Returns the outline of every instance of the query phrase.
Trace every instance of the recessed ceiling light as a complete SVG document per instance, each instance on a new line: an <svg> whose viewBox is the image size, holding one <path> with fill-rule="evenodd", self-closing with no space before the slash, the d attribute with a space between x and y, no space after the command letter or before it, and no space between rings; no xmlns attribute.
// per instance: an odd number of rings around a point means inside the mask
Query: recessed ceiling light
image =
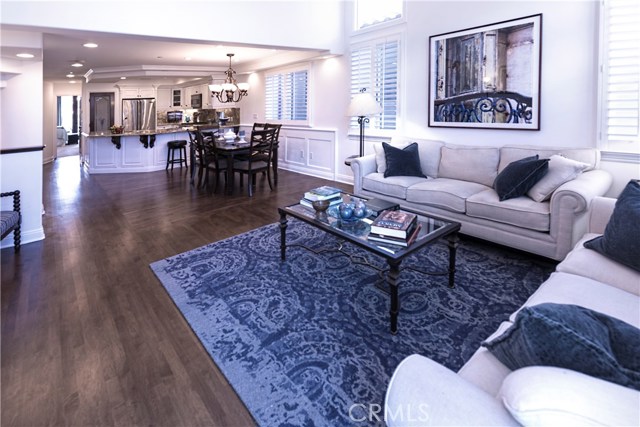
<svg viewBox="0 0 640 427"><path fill-rule="evenodd" d="M83 67L83 64L81 62L77 61L73 63L70 65L73 67Z"/></svg>
<svg viewBox="0 0 640 427"><path fill-rule="evenodd" d="M67 81L71 84L75 84L77 82L75 80L74 80Z"/></svg>
<svg viewBox="0 0 640 427"><path fill-rule="evenodd" d="M29 53L20 53L16 54L17 57L31 59L29 58L34 58L34 55Z"/></svg>
<svg viewBox="0 0 640 427"><path fill-rule="evenodd" d="M184 58L186 61L190 61L192 58L188 56Z"/></svg>
<svg viewBox="0 0 640 427"><path fill-rule="evenodd" d="M84 47L89 48L97 48L98 46L98 44L91 42L83 44Z"/></svg>
<svg viewBox="0 0 640 427"><path fill-rule="evenodd" d="M70 73L65 76L69 78L74 78L75 76L71 71Z"/></svg>
<svg viewBox="0 0 640 427"><path fill-rule="evenodd" d="M124 80L128 78L125 76L120 77L121 80Z"/></svg>

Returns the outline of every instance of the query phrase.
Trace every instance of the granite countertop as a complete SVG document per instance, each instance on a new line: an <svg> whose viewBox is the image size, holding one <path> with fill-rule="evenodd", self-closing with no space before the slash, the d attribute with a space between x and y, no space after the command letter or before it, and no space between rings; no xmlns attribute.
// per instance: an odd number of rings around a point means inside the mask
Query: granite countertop
<svg viewBox="0 0 640 427"><path fill-rule="evenodd" d="M102 137L123 136L128 136L151 135L165 134L183 132L187 130L180 127L168 129L158 129L151 131L135 131L125 132L117 134L109 131L105 132L91 132L87 134L83 133L84 137Z"/></svg>

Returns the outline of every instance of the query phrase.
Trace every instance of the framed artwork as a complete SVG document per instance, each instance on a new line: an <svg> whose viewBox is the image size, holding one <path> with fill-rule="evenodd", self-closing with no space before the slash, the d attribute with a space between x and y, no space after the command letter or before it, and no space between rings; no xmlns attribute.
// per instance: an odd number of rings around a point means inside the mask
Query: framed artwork
<svg viewBox="0 0 640 427"><path fill-rule="evenodd" d="M429 127L441 127L534 130L540 130L540 93L541 35L542 13L517 19L431 36L429 40Z"/></svg>

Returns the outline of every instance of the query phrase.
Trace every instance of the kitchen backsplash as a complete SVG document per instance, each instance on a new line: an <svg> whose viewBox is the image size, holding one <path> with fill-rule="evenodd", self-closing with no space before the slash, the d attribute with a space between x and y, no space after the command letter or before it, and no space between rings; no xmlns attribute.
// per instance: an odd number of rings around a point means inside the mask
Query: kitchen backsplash
<svg viewBox="0 0 640 427"><path fill-rule="evenodd" d="M196 123L217 124L218 120L218 112L223 111L226 118L228 118L227 125L239 125L240 121L240 108L199 109L188 109L166 108L157 110L157 126L165 126L175 124L167 122L167 111L183 111L183 123L187 122L186 118L189 117L189 123Z"/></svg>

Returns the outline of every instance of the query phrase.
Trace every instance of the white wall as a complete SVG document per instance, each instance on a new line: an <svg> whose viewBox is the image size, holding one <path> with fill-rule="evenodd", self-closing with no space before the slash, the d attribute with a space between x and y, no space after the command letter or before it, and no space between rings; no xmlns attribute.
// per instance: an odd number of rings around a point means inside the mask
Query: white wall
<svg viewBox="0 0 640 427"><path fill-rule="evenodd" d="M7 64L3 57L2 71L6 71L8 65L15 75L5 81L6 85L0 91L0 147L3 151L28 147L41 147L43 143L43 82L42 61L37 59ZM39 150L25 153L0 154L0 188L2 192L21 190L22 230L22 244L45 238L42 223L42 175L43 152ZM42 48L42 35L35 33L2 31L2 42L25 47ZM12 234L2 241L1 247L13 246ZM11 209L11 199L3 198L2 209Z"/></svg>
<svg viewBox="0 0 640 427"><path fill-rule="evenodd" d="M404 34L404 72L401 77L401 118L398 133L409 136L436 139L459 144L502 146L508 144L571 147L597 147L596 123L597 119L599 4L597 0L552 1L420 1L408 0L406 6L407 22L383 31L398 31ZM527 131L478 129L428 128L428 92L429 36L455 31L536 14L542 13L541 102L540 131ZM601 166L614 175L614 185L607 195L617 196L628 180L640 176L638 164L625 164L606 161ZM345 24L346 44L363 36L350 33L353 9L348 2L345 7ZM366 151L372 151L369 143ZM374 37L372 33L363 37Z"/></svg>

